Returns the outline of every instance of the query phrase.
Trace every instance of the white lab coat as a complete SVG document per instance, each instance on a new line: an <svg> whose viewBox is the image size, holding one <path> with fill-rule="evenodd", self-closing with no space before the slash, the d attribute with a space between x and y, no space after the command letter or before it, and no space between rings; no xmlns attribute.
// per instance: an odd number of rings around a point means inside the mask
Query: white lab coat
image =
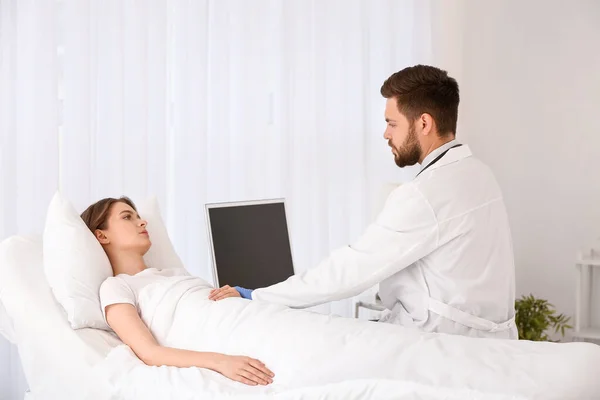
<svg viewBox="0 0 600 400"><path fill-rule="evenodd" d="M472 155L468 146L464 145L449 150L444 156L409 183L400 186L391 193L376 220L354 244L336 250L316 267L269 287L255 290L251 298L282 304L296 308L302 308L354 296L379 283L382 302L388 310L382 321L430 332L439 332L471 336L516 339L518 335L514 321L515 281L513 250L508 220L501 192L491 170Z"/></svg>

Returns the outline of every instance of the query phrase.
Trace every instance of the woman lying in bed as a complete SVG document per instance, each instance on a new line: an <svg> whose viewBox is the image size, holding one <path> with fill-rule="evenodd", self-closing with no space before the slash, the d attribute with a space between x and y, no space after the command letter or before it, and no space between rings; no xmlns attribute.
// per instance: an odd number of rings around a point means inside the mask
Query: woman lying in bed
<svg viewBox="0 0 600 400"><path fill-rule="evenodd" d="M114 275L103 282L100 291L100 299L106 321L119 337L146 364L155 366L198 367L210 369L236 381L251 385L267 385L273 382L273 371L277 372L276 385L289 388L320 385L355 379L385 379L402 380L414 375L423 383L435 385L438 377L430 372L433 365L446 366L444 374L456 382L477 386L481 383L482 363L455 350L475 346L464 337L446 338L441 342L435 334L424 334L390 324L381 324L302 311L264 302L233 298L215 302L209 299L212 287L202 279L192 276L184 269L167 268L163 269L147 268L142 257L152 247L145 221L139 216L133 203L127 198L101 200L83 211L82 218L103 247L111 263ZM494 374L485 381L502 383ZM451 367L456 362L461 362L461 368ZM487 348L481 347L479 354L485 353ZM507 364L511 356L506 352ZM495 354L496 359L506 356Z"/></svg>
<svg viewBox="0 0 600 400"><path fill-rule="evenodd" d="M119 199L103 199L87 208L80 216L102 245L111 263L114 277L104 282L100 290L100 296L104 314L108 324L124 343L128 345L145 364L158 366L165 365L181 367L195 366L210 369L230 378L251 385L265 385L271 383L274 375L263 363L253 358L208 352L200 352L177 349L159 345L152 333L141 318L147 311L139 308L139 296L152 294L152 284L164 282L180 283L179 277L191 282L191 286L205 287L206 283L200 279L193 281L185 271L174 269L157 270L147 268L142 257L150 249L151 241L145 228L147 223L138 214L135 206L130 199L124 197Z"/></svg>

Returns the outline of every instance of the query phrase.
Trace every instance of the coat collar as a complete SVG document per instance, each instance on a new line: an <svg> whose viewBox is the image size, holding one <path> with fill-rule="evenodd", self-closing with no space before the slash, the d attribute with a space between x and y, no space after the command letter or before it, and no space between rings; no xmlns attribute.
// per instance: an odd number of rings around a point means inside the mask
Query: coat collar
<svg viewBox="0 0 600 400"><path fill-rule="evenodd" d="M432 171L439 168L453 163L472 156L472 153L468 145L463 144L462 146L458 147L452 148L440 159L434 164L429 167L426 172ZM424 168L427 164L423 163ZM454 143L454 145L458 143Z"/></svg>
<svg viewBox="0 0 600 400"><path fill-rule="evenodd" d="M454 146L458 145L458 143L455 139L446 143L435 149L430 153L426 156L421 164L421 170L422 170L428 165L432 162L441 154Z"/></svg>

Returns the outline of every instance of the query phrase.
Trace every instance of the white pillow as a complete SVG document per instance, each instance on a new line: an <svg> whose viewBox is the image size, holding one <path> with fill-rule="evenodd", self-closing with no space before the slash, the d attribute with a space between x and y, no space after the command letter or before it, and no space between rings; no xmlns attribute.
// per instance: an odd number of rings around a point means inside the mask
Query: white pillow
<svg viewBox="0 0 600 400"><path fill-rule="evenodd" d="M151 247L144 257L147 266L151 268L163 269L170 268L184 268L183 262L177 254L168 235L167 229L161 216L161 212L159 206L156 196L152 196L140 205L135 204L142 219L146 219L148 224L146 228L149 234L150 239L152 243Z"/></svg>
<svg viewBox="0 0 600 400"><path fill-rule="evenodd" d="M102 316L98 294L101 283L112 275L112 269L108 258L101 245L86 225L70 202L57 192L49 205L43 237L43 248L44 270L46 277L55 297L67 313L67 318L72 328L77 329L88 327L109 330L108 326Z"/></svg>
<svg viewBox="0 0 600 400"><path fill-rule="evenodd" d="M53 198L49 206L43 238L44 254L44 270L49 284L57 300L67 313L67 318L73 330L87 327L110 330L103 317L99 296L99 289L103 281L114 274L107 256L100 244L68 200L58 192ZM145 259L148 266L158 268L183 268L183 264L174 250L161 217L156 198L150 198L139 210L141 216L148 220L148 230L152 246Z"/></svg>

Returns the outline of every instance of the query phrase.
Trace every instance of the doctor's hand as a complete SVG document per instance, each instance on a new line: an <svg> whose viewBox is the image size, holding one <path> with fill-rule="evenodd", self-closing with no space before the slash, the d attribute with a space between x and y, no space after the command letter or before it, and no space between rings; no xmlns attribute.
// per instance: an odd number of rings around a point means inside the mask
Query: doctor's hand
<svg viewBox="0 0 600 400"><path fill-rule="evenodd" d="M208 299L216 301L224 299L230 297L241 297L240 293L234 288L229 286L230 285L226 285L220 288L211 290Z"/></svg>
<svg viewBox="0 0 600 400"><path fill-rule="evenodd" d="M267 385L273 382L274 373L267 368L261 361L247 357L241 356L236 356L222 355L215 365L215 371L231 379L251 386L262 385Z"/></svg>

